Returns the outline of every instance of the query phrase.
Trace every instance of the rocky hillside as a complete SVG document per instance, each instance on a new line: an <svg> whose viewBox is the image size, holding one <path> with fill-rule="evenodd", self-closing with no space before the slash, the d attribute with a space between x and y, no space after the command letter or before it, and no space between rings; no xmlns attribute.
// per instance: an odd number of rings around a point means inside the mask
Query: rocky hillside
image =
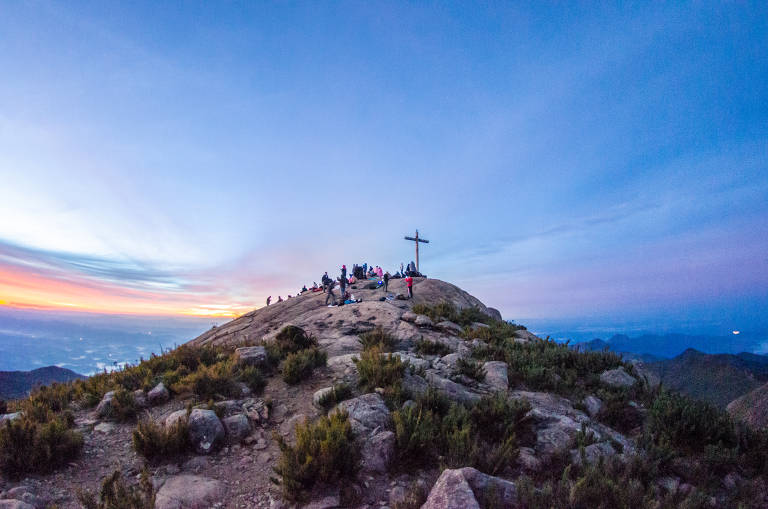
<svg viewBox="0 0 768 509"><path fill-rule="evenodd" d="M359 303L327 308L324 294L311 292L252 312L209 331L184 346L121 371L42 390L9 405L0 428L0 500L0 507L117 508L226 508L336 507L412 509L516 507L763 507L768 503L765 479L768 452L767 437L742 430L716 409L645 385L635 366L608 352L582 352L535 337L523 327L501 321L499 313L450 283L418 278L413 301L402 299L403 281L390 282L391 296L360 283L351 289ZM122 506L110 501L110 493L121 493Z"/></svg>
<svg viewBox="0 0 768 509"><path fill-rule="evenodd" d="M50 384L54 382L65 382L84 377L73 371L55 366L50 366L29 371L0 371L0 399L6 399L19 398L25 396L34 388L38 386Z"/></svg>
<svg viewBox="0 0 768 509"><path fill-rule="evenodd" d="M762 428L768 426L768 384L765 384L742 396L728 404L727 409L730 415L737 419L746 423L755 428Z"/></svg>

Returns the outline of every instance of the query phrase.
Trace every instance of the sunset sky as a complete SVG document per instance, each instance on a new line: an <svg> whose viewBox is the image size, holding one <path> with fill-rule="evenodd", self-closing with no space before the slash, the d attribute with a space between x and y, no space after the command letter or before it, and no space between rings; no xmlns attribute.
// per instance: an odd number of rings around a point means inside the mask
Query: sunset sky
<svg viewBox="0 0 768 509"><path fill-rule="evenodd" d="M430 276L454 282L510 317L668 315L696 319L717 314L744 321L759 320L768 307L768 4L703 2L590 8L591 3L339 2L33 2L0 2L0 306L164 315L234 315L262 305L267 296L292 294L344 263L367 262L392 271L413 258L413 246L402 238L417 229L432 242L422 248L422 269Z"/></svg>

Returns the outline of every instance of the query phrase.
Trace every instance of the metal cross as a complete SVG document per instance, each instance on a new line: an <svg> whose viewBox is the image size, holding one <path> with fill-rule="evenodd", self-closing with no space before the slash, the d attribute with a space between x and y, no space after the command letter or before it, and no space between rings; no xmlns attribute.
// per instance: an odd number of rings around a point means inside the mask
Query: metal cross
<svg viewBox="0 0 768 509"><path fill-rule="evenodd" d="M415 243L416 259L415 264L416 262L416 268L417 272L420 272L419 265L419 243L429 243L429 240L419 238L418 230L416 230L415 237L404 236L405 240L414 241Z"/></svg>

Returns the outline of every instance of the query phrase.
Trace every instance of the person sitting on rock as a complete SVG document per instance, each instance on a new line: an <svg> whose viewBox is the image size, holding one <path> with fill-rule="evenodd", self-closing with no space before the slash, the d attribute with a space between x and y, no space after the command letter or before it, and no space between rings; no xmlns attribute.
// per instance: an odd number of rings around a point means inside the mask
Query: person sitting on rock
<svg viewBox="0 0 768 509"><path fill-rule="evenodd" d="M357 282L357 278L355 277L354 272L348 279L349 284L354 284Z"/></svg>
<svg viewBox="0 0 768 509"><path fill-rule="evenodd" d="M272 297L270 296L269 295L266 301L266 305L269 306L271 302Z"/></svg>
<svg viewBox="0 0 768 509"><path fill-rule="evenodd" d="M278 303L283 302L283 300L281 296L278 296L278 300L277 301Z"/></svg>

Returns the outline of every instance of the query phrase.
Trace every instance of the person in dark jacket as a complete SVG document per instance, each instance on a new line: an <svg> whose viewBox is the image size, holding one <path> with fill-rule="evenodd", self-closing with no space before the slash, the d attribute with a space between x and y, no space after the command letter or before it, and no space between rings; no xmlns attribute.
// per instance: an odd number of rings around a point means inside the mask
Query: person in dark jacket
<svg viewBox="0 0 768 509"><path fill-rule="evenodd" d="M388 284L390 277L390 276L389 272L385 272L383 276L383 282L384 282L383 287L385 294L388 290Z"/></svg>
<svg viewBox="0 0 768 509"><path fill-rule="evenodd" d="M271 302L272 297L270 296L269 295L266 301L266 305L269 306Z"/></svg>
<svg viewBox="0 0 768 509"><path fill-rule="evenodd" d="M333 290L335 284L332 280L328 283L327 288L327 294L325 303L328 305L330 299L332 305L337 305L337 303Z"/></svg>

